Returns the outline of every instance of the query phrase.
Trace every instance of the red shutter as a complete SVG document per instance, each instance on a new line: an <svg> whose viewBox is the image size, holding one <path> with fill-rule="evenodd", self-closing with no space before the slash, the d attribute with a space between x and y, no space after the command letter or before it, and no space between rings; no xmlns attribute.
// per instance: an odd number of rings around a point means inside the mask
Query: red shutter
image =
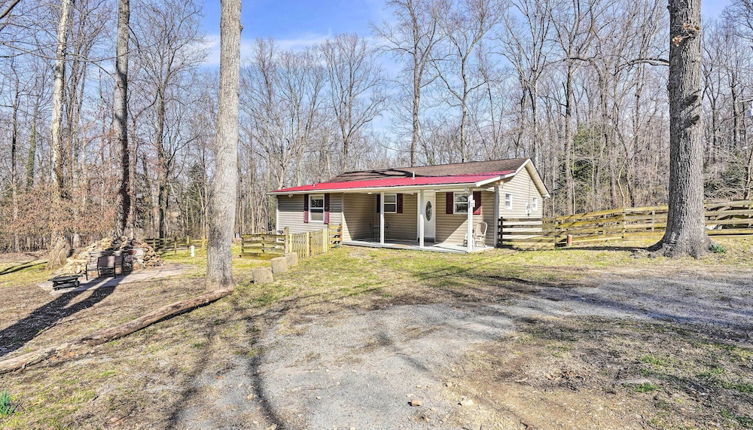
<svg viewBox="0 0 753 430"><path fill-rule="evenodd" d="M397 203L396 204L397 207L396 210L397 213L403 213L403 195L402 193L398 193L396 196Z"/></svg>
<svg viewBox="0 0 753 430"><path fill-rule="evenodd" d="M481 215L481 192L479 191L474 191L473 194L474 205L473 210L473 215Z"/></svg>
<svg viewBox="0 0 753 430"><path fill-rule="evenodd" d="M380 213L381 201L381 196L380 194L376 194L376 213Z"/></svg>
<svg viewBox="0 0 753 430"><path fill-rule="evenodd" d="M454 200L453 192L446 192L446 214L453 214Z"/></svg>
<svg viewBox="0 0 753 430"><path fill-rule="evenodd" d="M325 224L329 224L330 214L330 195L331 194L328 193L324 194L324 210L323 223Z"/></svg>
<svg viewBox="0 0 753 430"><path fill-rule="evenodd" d="M304 218L303 222L308 224L309 220L309 195L304 193L303 198L304 196L304 201L303 208Z"/></svg>

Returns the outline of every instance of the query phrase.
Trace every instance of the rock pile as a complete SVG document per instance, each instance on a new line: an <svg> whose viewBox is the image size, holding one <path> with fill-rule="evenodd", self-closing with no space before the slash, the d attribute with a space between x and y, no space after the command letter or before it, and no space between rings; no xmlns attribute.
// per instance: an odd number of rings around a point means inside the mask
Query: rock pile
<svg viewBox="0 0 753 430"><path fill-rule="evenodd" d="M58 274L69 274L84 273L89 262L91 260L101 256L130 256L132 263L133 270L138 270L149 267L162 266L162 260L155 250L148 244L137 239L129 239L124 236L115 238L105 238L75 252L72 256L68 258L66 264L55 273Z"/></svg>

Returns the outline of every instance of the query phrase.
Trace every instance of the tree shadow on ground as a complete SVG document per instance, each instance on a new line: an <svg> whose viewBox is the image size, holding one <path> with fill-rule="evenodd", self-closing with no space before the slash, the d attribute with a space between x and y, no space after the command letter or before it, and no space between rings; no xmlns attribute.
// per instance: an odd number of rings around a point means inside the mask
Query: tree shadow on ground
<svg viewBox="0 0 753 430"><path fill-rule="evenodd" d="M583 246L561 247L555 249L558 251L615 251L628 252L647 251L648 247L646 246L632 246L626 245L622 246L618 245L600 245L596 246Z"/></svg>
<svg viewBox="0 0 753 430"><path fill-rule="evenodd" d="M91 288L80 287L62 294L43 305L33 310L30 314L0 331L0 358L21 348L27 343L35 338L41 333L55 326L62 320L83 310L88 309L102 301L113 293L123 277L119 277L105 282L102 286ZM90 295L82 300L74 302L81 294L91 291Z"/></svg>
<svg viewBox="0 0 753 430"><path fill-rule="evenodd" d="M0 276L6 275L27 269L46 264L46 261L32 261L23 263L8 267L0 271Z"/></svg>

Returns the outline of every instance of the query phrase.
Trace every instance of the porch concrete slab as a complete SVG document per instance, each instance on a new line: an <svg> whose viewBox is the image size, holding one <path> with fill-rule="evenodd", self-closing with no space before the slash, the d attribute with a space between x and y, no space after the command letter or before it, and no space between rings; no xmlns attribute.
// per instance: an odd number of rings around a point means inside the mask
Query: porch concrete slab
<svg viewBox="0 0 753 430"><path fill-rule="evenodd" d="M342 245L350 246L354 246L378 248L397 249L451 253L468 253L467 249L462 245L444 244L438 244L428 243L422 248L413 241L387 241L383 244L375 241L359 240L352 241L344 241ZM476 248L471 252L481 252L492 249L491 247L486 246L482 248Z"/></svg>

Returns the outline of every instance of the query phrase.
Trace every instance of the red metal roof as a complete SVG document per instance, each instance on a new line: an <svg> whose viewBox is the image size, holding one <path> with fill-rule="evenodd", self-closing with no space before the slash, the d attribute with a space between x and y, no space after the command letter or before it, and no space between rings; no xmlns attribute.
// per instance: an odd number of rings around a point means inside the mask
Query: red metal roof
<svg viewBox="0 0 753 430"><path fill-rule="evenodd" d="M474 183L513 173L513 169L508 171L491 172L469 175L431 176L407 177L390 178L341 182L330 182L279 189L272 193L300 192L333 191L340 190L363 188L403 187L410 186L433 185L458 184L465 184Z"/></svg>

